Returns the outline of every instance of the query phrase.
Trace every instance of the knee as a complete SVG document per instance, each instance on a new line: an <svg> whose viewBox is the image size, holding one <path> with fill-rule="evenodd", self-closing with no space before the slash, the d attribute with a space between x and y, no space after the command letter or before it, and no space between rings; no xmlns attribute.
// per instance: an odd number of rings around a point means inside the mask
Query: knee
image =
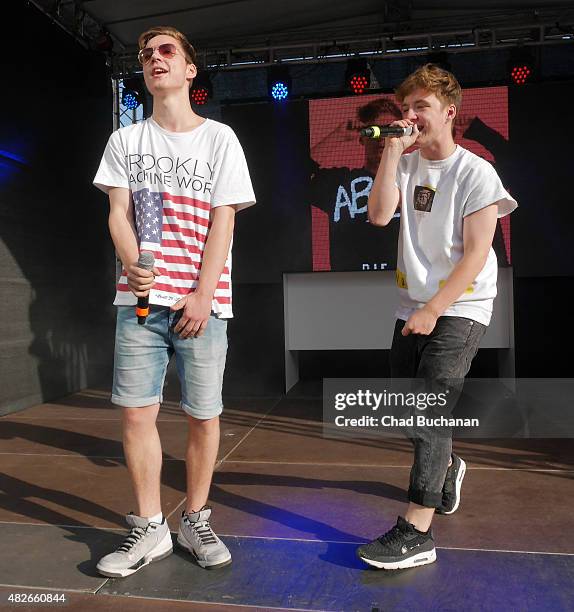
<svg viewBox="0 0 574 612"><path fill-rule="evenodd" d="M158 410L156 406L148 406L150 407L134 408L123 408L123 424L126 429L136 429L147 428L155 426Z"/></svg>
<svg viewBox="0 0 574 612"><path fill-rule="evenodd" d="M219 426L219 415L208 419L199 419L194 417L188 414L187 416L189 427L191 431L196 431L200 433L209 433L218 430Z"/></svg>

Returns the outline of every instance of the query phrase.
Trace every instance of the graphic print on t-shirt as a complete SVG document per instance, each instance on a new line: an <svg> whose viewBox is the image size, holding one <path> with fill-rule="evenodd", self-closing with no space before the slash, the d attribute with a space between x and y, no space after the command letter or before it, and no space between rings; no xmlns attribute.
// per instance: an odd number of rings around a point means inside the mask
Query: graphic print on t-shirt
<svg viewBox="0 0 574 612"><path fill-rule="evenodd" d="M434 198L436 191L431 187L427 186L423 186L417 185L414 190L414 208L419 211L426 212L431 212Z"/></svg>
<svg viewBox="0 0 574 612"><path fill-rule="evenodd" d="M119 129L111 135L94 181L95 185L107 193L111 187L128 188L132 194L134 217L140 249L153 253L158 272L149 299L151 305L170 306L197 288L212 212L218 206L233 205L237 211L254 203L255 199L244 154L240 144L231 128L212 120L207 120L190 132L174 133L166 131L150 119ZM232 318L231 263L231 245L212 300L212 309L219 317ZM135 304L137 299L128 286L125 269L119 279L114 304L126 306Z"/></svg>
<svg viewBox="0 0 574 612"><path fill-rule="evenodd" d="M162 292L160 297L164 300L173 303L181 295L186 295L189 291L189 284L199 279L200 260L205 244L209 227L209 204L189 197L172 195L168 192L156 192L145 188L133 193L136 228L140 241L140 250L151 251L156 259L156 266L162 275L153 287L156 292ZM222 304L230 303L228 296L221 294L229 289L229 269L226 265L217 286L218 292L217 300ZM119 282L118 291L129 292L129 285ZM125 270L122 276L126 276Z"/></svg>

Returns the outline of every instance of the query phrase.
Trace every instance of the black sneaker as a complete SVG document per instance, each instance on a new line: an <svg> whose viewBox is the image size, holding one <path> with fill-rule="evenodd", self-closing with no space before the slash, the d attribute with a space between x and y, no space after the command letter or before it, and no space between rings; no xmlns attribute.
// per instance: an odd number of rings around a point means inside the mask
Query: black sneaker
<svg viewBox="0 0 574 612"><path fill-rule="evenodd" d="M443 496L441 506L435 510L440 514L451 514L455 512L459 506L461 495L461 487L466 471L466 463L457 455L452 453L452 462L447 471L445 481L442 492Z"/></svg>
<svg viewBox="0 0 574 612"><path fill-rule="evenodd" d="M431 563L436 560L436 555L432 530L430 529L425 533L417 530L414 526L399 516L396 525L383 535L369 544L365 544L357 549L357 556L368 564L375 567L389 570L410 568Z"/></svg>

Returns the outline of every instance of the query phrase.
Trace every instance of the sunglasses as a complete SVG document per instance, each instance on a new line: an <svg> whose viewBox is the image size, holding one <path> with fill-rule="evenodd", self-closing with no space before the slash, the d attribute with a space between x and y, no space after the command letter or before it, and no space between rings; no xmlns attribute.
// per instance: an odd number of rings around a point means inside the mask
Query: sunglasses
<svg viewBox="0 0 574 612"><path fill-rule="evenodd" d="M138 61L143 65L147 64L151 59L156 49L157 49L161 57L165 59L172 59L175 55L179 54L178 50L175 44L169 43L159 44L157 47L147 47L139 51L138 56Z"/></svg>

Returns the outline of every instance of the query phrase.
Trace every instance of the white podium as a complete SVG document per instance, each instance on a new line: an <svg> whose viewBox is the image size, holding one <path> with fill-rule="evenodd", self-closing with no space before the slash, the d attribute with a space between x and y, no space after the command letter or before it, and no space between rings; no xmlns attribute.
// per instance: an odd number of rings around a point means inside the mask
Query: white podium
<svg viewBox="0 0 574 612"><path fill-rule="evenodd" d="M398 300L394 271L303 273L285 273L283 279L284 293L285 349L285 385L287 391L299 380L298 350L390 349ZM479 347L498 349L499 373L501 377L514 378L514 330L513 279L512 268L499 268L497 297L494 302L493 318Z"/></svg>

